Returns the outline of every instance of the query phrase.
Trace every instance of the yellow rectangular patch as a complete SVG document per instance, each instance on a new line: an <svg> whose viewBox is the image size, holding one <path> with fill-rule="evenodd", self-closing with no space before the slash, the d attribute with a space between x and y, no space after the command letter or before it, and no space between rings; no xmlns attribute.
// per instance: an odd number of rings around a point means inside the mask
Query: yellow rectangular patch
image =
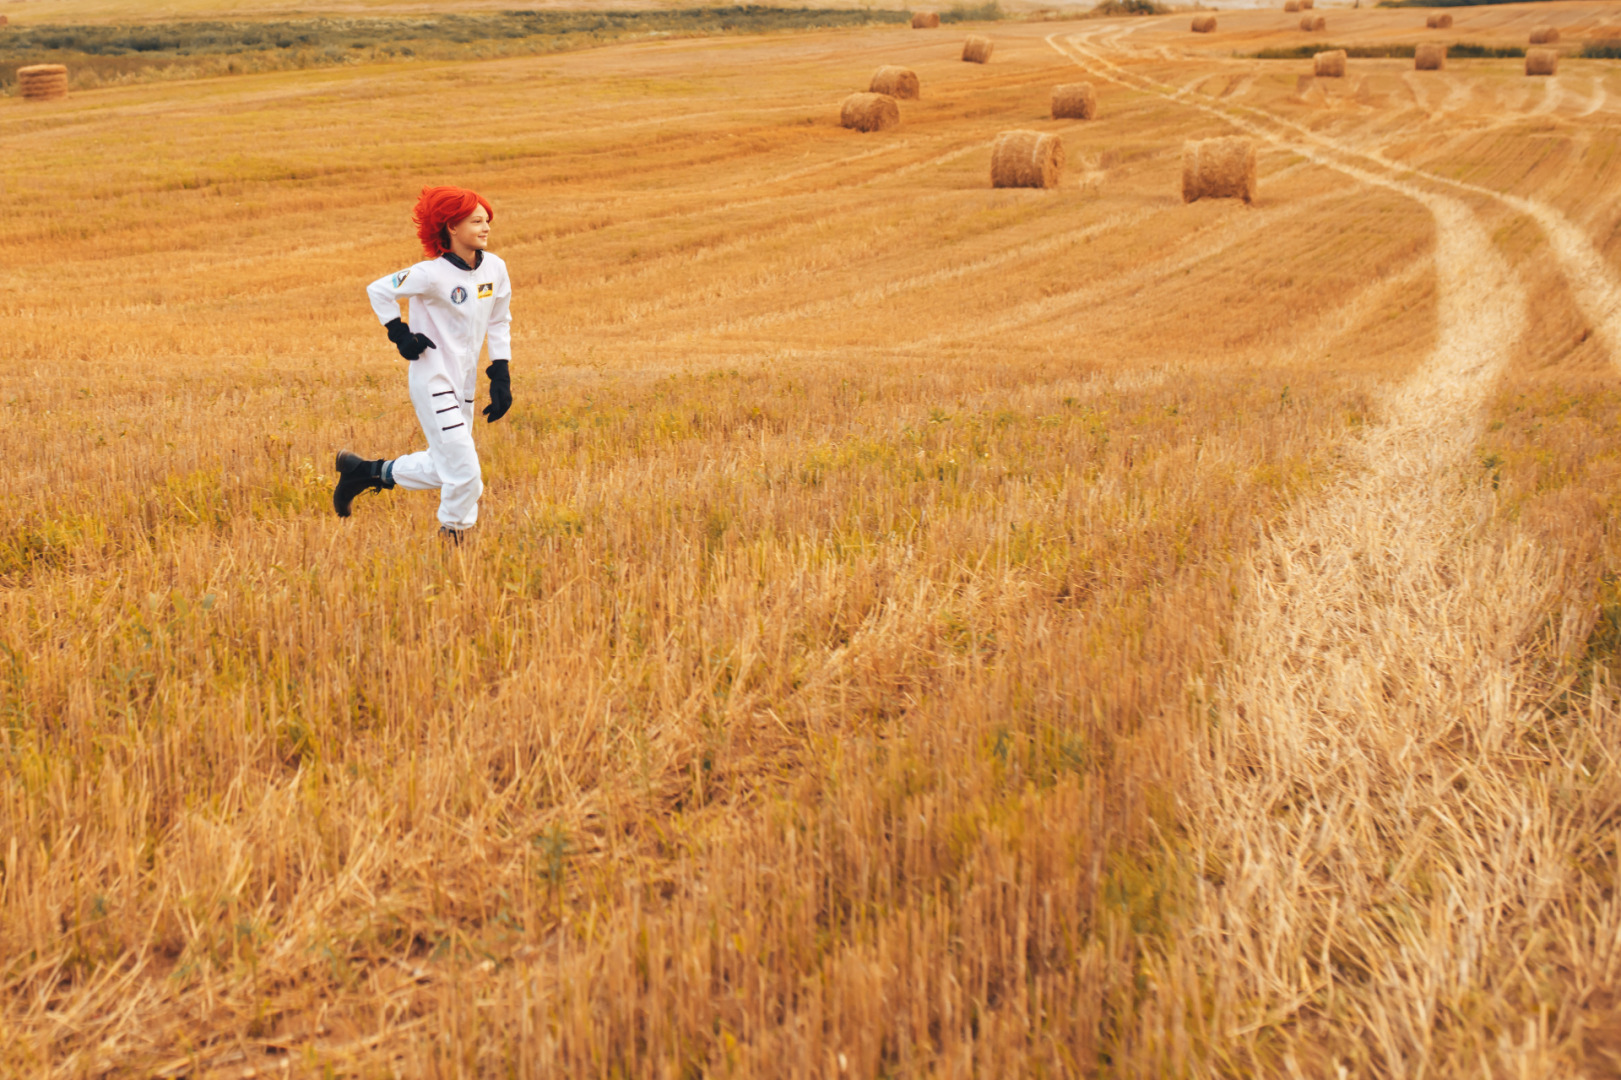
<svg viewBox="0 0 1621 1080"><path fill-rule="evenodd" d="M487 299L493 297L493 283L480 283L477 288L477 295L478 299Z"/></svg>

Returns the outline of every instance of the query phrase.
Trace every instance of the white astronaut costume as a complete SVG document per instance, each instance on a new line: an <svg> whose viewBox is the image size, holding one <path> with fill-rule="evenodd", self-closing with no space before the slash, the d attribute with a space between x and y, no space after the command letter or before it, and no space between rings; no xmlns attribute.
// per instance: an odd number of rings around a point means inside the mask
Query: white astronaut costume
<svg viewBox="0 0 1621 1080"><path fill-rule="evenodd" d="M400 317L397 300L409 300L409 330L425 335L436 344L409 364L409 395L428 442L428 449L394 459L389 465L395 485L411 490L440 490L441 500L438 516L441 525L454 531L470 528L477 519L477 502L483 490L480 467L472 435L479 354L487 336L490 361L511 360L510 281L504 260L481 250L471 268L453 252L424 261L374 282L366 288L372 307L384 326Z"/></svg>

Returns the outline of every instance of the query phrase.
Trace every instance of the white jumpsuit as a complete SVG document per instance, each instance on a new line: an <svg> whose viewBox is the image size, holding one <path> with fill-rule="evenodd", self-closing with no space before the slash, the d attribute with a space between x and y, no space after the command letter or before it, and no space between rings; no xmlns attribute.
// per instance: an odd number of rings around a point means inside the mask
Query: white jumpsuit
<svg viewBox="0 0 1621 1080"><path fill-rule="evenodd" d="M472 436L479 355L487 335L490 360L511 360L510 281L504 261L490 253L481 251L472 269L453 253L421 262L370 284L367 290L372 307L383 325L400 316L397 300L409 300L409 329L429 337L437 347L425 350L409 367L409 395L428 443L428 450L399 457L392 462L392 480L403 489L441 491L439 522L455 531L471 527L477 519L477 502L483 490L480 467Z"/></svg>

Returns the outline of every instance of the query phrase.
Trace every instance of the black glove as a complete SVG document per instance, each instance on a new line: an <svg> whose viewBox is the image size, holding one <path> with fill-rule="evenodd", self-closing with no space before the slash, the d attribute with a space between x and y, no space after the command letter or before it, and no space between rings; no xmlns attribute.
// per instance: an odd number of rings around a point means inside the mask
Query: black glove
<svg viewBox="0 0 1621 1080"><path fill-rule="evenodd" d="M486 370L490 380L490 403L481 411L489 423L493 423L505 415L512 405L508 360L493 360Z"/></svg>
<svg viewBox="0 0 1621 1080"><path fill-rule="evenodd" d="M427 349L436 348L436 343L423 334L414 333L398 317L385 324L389 339L394 343L402 357L409 361L414 361Z"/></svg>

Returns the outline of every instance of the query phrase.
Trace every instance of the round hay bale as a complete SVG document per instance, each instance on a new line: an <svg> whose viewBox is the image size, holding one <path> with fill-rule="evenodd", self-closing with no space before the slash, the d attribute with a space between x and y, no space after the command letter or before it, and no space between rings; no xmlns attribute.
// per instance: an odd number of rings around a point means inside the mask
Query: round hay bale
<svg viewBox="0 0 1621 1080"><path fill-rule="evenodd" d="M1064 153L1061 139L1058 135L1024 130L1013 130L1000 134L994 145L992 157L992 184L996 188L1015 187L1048 188L1059 185L1064 163Z"/></svg>
<svg viewBox="0 0 1621 1080"><path fill-rule="evenodd" d="M1314 32L1326 30L1326 17L1319 15L1309 15L1303 17L1300 22L1300 30L1308 32Z"/></svg>
<svg viewBox="0 0 1621 1080"><path fill-rule="evenodd" d="M977 35L970 35L966 38L963 48L961 59L966 62L983 64L989 62L993 49L993 43L989 38Z"/></svg>
<svg viewBox="0 0 1621 1080"><path fill-rule="evenodd" d="M1432 29L1448 29L1452 27L1453 23L1453 16L1449 13L1441 13L1437 14L1430 14L1426 19L1426 27Z"/></svg>
<svg viewBox="0 0 1621 1080"><path fill-rule="evenodd" d="M1184 142L1182 161L1182 193L1185 204L1201 198L1239 198L1248 203L1253 201L1257 188L1255 143L1250 139L1234 136Z"/></svg>
<svg viewBox="0 0 1621 1080"><path fill-rule="evenodd" d="M1214 32L1217 26L1215 15L1196 15L1191 24L1191 31L1197 33L1207 33Z"/></svg>
<svg viewBox="0 0 1621 1080"><path fill-rule="evenodd" d="M1300 10L1305 11L1312 10L1314 6L1314 0L1300 0Z"/></svg>
<svg viewBox="0 0 1621 1080"><path fill-rule="evenodd" d="M68 70L64 65L42 64L20 67L17 71L18 84L23 98L34 100L49 100L65 97L68 92Z"/></svg>
<svg viewBox="0 0 1621 1080"><path fill-rule="evenodd" d="M1560 32L1555 26L1541 25L1534 28L1531 32L1529 39L1530 44L1537 45L1553 44L1560 40Z"/></svg>
<svg viewBox="0 0 1621 1080"><path fill-rule="evenodd" d="M1444 70L1447 48L1446 44L1432 43L1422 43L1417 46L1415 51L1414 66L1415 70Z"/></svg>
<svg viewBox="0 0 1621 1080"><path fill-rule="evenodd" d="M1300 9L1299 0L1286 0L1284 7L1285 13L1297 13Z"/></svg>
<svg viewBox="0 0 1621 1080"><path fill-rule="evenodd" d="M911 25L912 29L931 29L940 27L940 15L936 12L917 12L912 15Z"/></svg>
<svg viewBox="0 0 1621 1080"><path fill-rule="evenodd" d="M1347 53L1342 49L1319 52L1314 55L1314 74L1318 77L1344 77L1346 69L1346 63Z"/></svg>
<svg viewBox="0 0 1621 1080"><path fill-rule="evenodd" d="M1095 89L1092 84L1083 82L1055 86L1052 91L1051 100L1051 114L1054 119L1076 119L1089 120L1095 118L1097 105Z"/></svg>
<svg viewBox="0 0 1621 1080"><path fill-rule="evenodd" d="M910 69L892 65L884 65L876 71L869 85L869 92L886 95L898 99L918 99L920 95L920 84L917 74Z"/></svg>
<svg viewBox="0 0 1621 1080"><path fill-rule="evenodd" d="M864 132L882 131L899 125L900 119L898 106L894 98L884 94L867 92L852 94L845 99L841 107L841 123L843 127Z"/></svg>
<svg viewBox="0 0 1621 1080"><path fill-rule="evenodd" d="M1533 48L1527 50L1524 63L1525 76L1552 76L1557 73L1558 55L1557 50L1542 48Z"/></svg>

